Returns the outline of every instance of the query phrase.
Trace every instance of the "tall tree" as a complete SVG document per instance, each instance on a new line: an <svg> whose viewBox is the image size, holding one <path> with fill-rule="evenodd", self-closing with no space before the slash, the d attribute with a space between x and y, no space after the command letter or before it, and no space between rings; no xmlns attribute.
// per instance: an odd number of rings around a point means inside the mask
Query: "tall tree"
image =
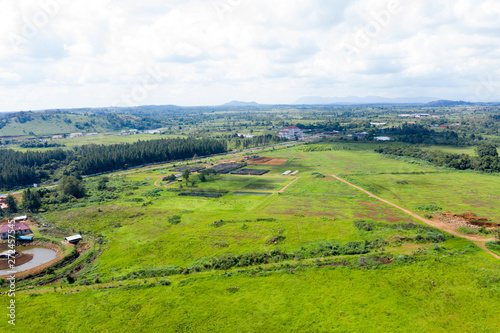
<svg viewBox="0 0 500 333"><path fill-rule="evenodd" d="M182 176L186 183L186 187L188 184L190 173L191 172L187 169L186 169L182 172Z"/></svg>
<svg viewBox="0 0 500 333"><path fill-rule="evenodd" d="M41 206L41 198L39 193L35 190L31 191L28 187L27 189L23 191L22 202L23 208L31 212L35 212L38 211Z"/></svg>
<svg viewBox="0 0 500 333"><path fill-rule="evenodd" d="M476 147L476 152L481 159L486 157L487 156L497 157L498 155L497 147L493 144L483 144L483 145Z"/></svg>
<svg viewBox="0 0 500 333"><path fill-rule="evenodd" d="M72 196L76 198L80 198L84 196L85 194L85 189L84 189L82 181L78 179L74 176L66 176L62 178L61 179L59 185L61 193L68 196Z"/></svg>
<svg viewBox="0 0 500 333"><path fill-rule="evenodd" d="M18 208L16 199L11 195L10 194L6 196L5 201L5 202L8 207L8 209L9 213L13 214L18 212Z"/></svg>

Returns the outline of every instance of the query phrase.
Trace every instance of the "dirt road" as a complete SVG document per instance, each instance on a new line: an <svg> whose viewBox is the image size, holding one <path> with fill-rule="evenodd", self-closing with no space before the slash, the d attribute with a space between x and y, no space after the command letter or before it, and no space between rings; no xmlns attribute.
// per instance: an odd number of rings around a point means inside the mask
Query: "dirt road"
<svg viewBox="0 0 500 333"><path fill-rule="evenodd" d="M472 241L478 246L485 251L494 257L500 260L500 257L492 252L486 247L485 242L496 240L493 238L483 238L479 236L463 235L457 232L449 226L426 219L418 215L387 200L381 198L364 189L349 182L335 175L331 176L340 181L365 193L371 197L390 205L419 220L433 227L437 228L453 235L457 237L464 238Z"/></svg>
<svg viewBox="0 0 500 333"><path fill-rule="evenodd" d="M298 177L292 181L280 190L279 193L282 193L290 186L295 182L301 178L299 177Z"/></svg>

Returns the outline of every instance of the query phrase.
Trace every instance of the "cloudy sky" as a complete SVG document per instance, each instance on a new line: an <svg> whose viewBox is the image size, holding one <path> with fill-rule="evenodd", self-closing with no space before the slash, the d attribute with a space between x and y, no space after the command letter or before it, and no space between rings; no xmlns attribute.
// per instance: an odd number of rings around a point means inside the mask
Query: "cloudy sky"
<svg viewBox="0 0 500 333"><path fill-rule="evenodd" d="M218 105L232 100L255 101L261 103L292 103L303 96L341 97L350 96L414 97L419 96L480 101L500 100L500 1L494 0L179 0L0 0L0 111L31 110L49 108L166 104L189 105Z"/></svg>

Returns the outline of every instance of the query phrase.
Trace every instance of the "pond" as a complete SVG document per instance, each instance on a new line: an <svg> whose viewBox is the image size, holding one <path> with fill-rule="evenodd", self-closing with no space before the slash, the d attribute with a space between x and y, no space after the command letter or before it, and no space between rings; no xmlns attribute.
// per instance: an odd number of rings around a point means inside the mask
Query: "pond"
<svg viewBox="0 0 500 333"><path fill-rule="evenodd" d="M25 271L30 269L44 264L56 258L58 254L54 251L46 248L36 247L22 247L15 250L20 253L32 254L34 255L33 259L26 263L16 267L11 271L17 272L15 273ZM10 268L5 270L0 270L0 276L11 274Z"/></svg>

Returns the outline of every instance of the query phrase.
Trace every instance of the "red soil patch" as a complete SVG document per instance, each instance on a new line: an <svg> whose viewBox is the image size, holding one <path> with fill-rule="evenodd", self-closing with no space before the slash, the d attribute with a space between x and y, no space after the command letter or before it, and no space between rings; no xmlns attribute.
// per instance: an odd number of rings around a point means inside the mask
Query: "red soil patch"
<svg viewBox="0 0 500 333"><path fill-rule="evenodd" d="M496 228L500 227L500 224L494 223L488 223L489 219L485 217L479 217L474 214L469 212L462 214L454 214L450 212L443 212L436 217L440 222L450 224L456 226L457 228L462 227L469 227L476 228L480 227L487 228Z"/></svg>
<svg viewBox="0 0 500 333"><path fill-rule="evenodd" d="M382 217L385 221L394 223L399 222L412 222L412 219L406 216L400 216L393 211L389 208L380 206L375 203L362 201L360 204L366 207L369 210L366 212L360 212L353 215L357 218L380 219L379 215L382 215Z"/></svg>
<svg viewBox="0 0 500 333"><path fill-rule="evenodd" d="M278 166L283 164L287 162L289 160L287 159L282 159L266 157L261 157L251 160L248 161L249 164L262 165L269 165Z"/></svg>

